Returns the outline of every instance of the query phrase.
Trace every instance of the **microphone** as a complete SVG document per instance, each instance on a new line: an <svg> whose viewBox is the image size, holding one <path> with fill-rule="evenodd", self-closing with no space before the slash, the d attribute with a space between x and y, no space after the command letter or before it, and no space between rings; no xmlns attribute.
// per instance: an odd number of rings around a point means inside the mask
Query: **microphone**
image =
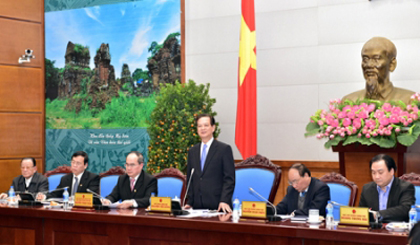
<svg viewBox="0 0 420 245"><path fill-rule="evenodd" d="M106 199L103 197L99 194L89 189L87 189L87 192L91 193L97 198L102 199Z"/></svg>
<svg viewBox="0 0 420 245"><path fill-rule="evenodd" d="M189 180L188 181L186 192L184 196L183 203L182 207L183 206L185 206L185 201L188 194L189 187L191 182L192 177L195 169L193 168L192 168Z"/></svg>
<svg viewBox="0 0 420 245"><path fill-rule="evenodd" d="M267 219L270 221L280 221L281 219L281 217L277 216L277 211L275 206L268 200L261 195L251 187L249 187L249 190L254 193L261 199L268 203L274 210L274 215L272 216L268 216L267 214Z"/></svg>
<svg viewBox="0 0 420 245"><path fill-rule="evenodd" d="M331 204L338 206L348 206L334 201L330 200Z"/></svg>

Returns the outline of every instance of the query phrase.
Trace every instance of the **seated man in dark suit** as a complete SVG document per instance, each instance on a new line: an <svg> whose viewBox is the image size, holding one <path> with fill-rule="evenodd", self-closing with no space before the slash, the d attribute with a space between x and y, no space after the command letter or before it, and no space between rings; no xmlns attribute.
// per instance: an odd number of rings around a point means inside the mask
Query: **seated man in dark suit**
<svg viewBox="0 0 420 245"><path fill-rule="evenodd" d="M359 205L361 207L366 207L370 208L374 211L377 211L374 216L380 220L385 222L396 221L408 221L408 213L411 207L415 202L415 190L413 184L394 177L394 174L397 168L395 162L390 156L383 154L379 154L370 160L370 166L373 182L364 185L361 195Z"/></svg>
<svg viewBox="0 0 420 245"><path fill-rule="evenodd" d="M330 191L328 185L318 179L311 177L311 172L304 164L296 163L290 167L288 177L290 186L287 189L287 194L277 206L277 213L281 214L302 215L307 216L309 212L309 209L318 209L320 215L325 215L325 210L327 203L330 199Z"/></svg>
<svg viewBox="0 0 420 245"><path fill-rule="evenodd" d="M145 208L150 205L149 200L153 192L157 196L158 192L157 185L157 179L153 176L143 171L142 170L144 165L143 161L144 161L143 155L137 151L133 151L128 154L126 158L126 174L119 177L117 184L114 188L110 195L109 195L101 202L106 205L120 200L124 201L116 207L119 208L128 208L132 207L137 208Z"/></svg>
<svg viewBox="0 0 420 245"><path fill-rule="evenodd" d="M20 165L22 175L19 176L13 179L12 185L16 193L23 192L27 192L35 194L39 192L48 191L49 187L48 179L42 175L37 172L36 160L31 157L23 158ZM3 193L0 194L0 199L7 198L9 194Z"/></svg>
<svg viewBox="0 0 420 245"><path fill-rule="evenodd" d="M99 193L99 185L100 179L98 175L90 172L85 169L88 167L88 156L86 152L82 151L77 151L72 155L71 162L71 169L72 173L67 174L62 177L58 186L57 185L57 190L68 186L68 191L70 196L74 196L75 192L81 192L86 193L88 188L95 193ZM59 198L63 197L64 190L59 190L46 194L48 195L39 194L38 197L42 199L49 198ZM98 199L94 198L94 203L101 203Z"/></svg>

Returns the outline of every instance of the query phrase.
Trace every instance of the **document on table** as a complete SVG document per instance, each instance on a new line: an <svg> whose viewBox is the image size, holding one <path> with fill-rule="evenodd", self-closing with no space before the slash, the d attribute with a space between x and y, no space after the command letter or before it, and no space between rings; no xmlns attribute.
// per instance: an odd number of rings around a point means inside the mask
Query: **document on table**
<svg viewBox="0 0 420 245"><path fill-rule="evenodd" d="M185 210L189 212L189 214L185 215L179 215L176 217L185 218L204 217L212 217L217 216L221 214L225 214L222 212L217 212L216 210L202 209L188 209L190 210Z"/></svg>
<svg viewBox="0 0 420 245"><path fill-rule="evenodd" d="M283 220L290 219L294 217L291 215L276 215L279 217Z"/></svg>
<svg viewBox="0 0 420 245"><path fill-rule="evenodd" d="M306 216L295 216L291 218L291 222L304 223L307 221L308 217Z"/></svg>
<svg viewBox="0 0 420 245"><path fill-rule="evenodd" d="M106 206L110 208L111 209L116 209L117 207L117 206L121 203L117 201L117 202L112 203L108 205L104 205L102 206Z"/></svg>

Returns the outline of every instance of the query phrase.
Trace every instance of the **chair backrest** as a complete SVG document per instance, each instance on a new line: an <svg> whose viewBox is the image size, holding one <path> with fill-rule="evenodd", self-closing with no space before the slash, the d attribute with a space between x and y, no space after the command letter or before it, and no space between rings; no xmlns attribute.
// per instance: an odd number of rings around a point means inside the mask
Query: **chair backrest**
<svg viewBox="0 0 420 245"><path fill-rule="evenodd" d="M100 178L100 194L103 198L104 197L108 196L116 185L118 181L119 176L125 174L125 169L119 166L116 166L111 168L105 172L99 174Z"/></svg>
<svg viewBox="0 0 420 245"><path fill-rule="evenodd" d="M281 178L281 168L278 166L270 162L267 158L257 154L258 155L252 156L235 166L235 178L236 180L235 187L232 199L238 198L240 202L245 201L265 201L248 189L251 187L263 197L271 202L274 202L275 197Z"/></svg>
<svg viewBox="0 0 420 245"><path fill-rule="evenodd" d="M415 191L416 205L420 205L420 174L417 174L412 172L412 173L407 174L403 174L403 175L399 177L402 180L410 182L414 185L415 189Z"/></svg>
<svg viewBox="0 0 420 245"><path fill-rule="evenodd" d="M357 185L353 182L348 181L345 177L338 173L333 172L324 175L319 179L324 182L329 186L330 190L330 197L333 202L346 206L354 206L358 190ZM334 211L333 215L335 220L340 220L340 205L334 204Z"/></svg>
<svg viewBox="0 0 420 245"><path fill-rule="evenodd" d="M356 199L358 188L354 182L348 181L345 177L338 173L333 172L324 175L319 179L327 184L330 188L330 192L331 200L341 204L350 206L354 206Z"/></svg>
<svg viewBox="0 0 420 245"><path fill-rule="evenodd" d="M61 180L61 178L66 174L54 174L56 175L52 175L48 177L49 186L49 190L51 191L56 189L59 184Z"/></svg>
<svg viewBox="0 0 420 245"><path fill-rule="evenodd" d="M62 166L60 166L53 170L49 171L48 171L43 175L47 177L48 177L49 187L49 189L50 191L56 189L59 184L61 180L62 176L66 175L64 174L72 173L71 170L70 166L64 165Z"/></svg>
<svg viewBox="0 0 420 245"><path fill-rule="evenodd" d="M173 167L165 169L154 176L157 178L158 184L158 196L163 197L169 197L173 198L178 197L182 201L185 195L186 182L186 178L184 174L179 170Z"/></svg>

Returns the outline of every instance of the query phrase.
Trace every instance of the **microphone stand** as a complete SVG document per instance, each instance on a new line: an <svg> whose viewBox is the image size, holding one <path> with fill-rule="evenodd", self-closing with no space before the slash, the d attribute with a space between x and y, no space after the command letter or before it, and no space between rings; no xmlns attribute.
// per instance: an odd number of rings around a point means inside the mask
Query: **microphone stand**
<svg viewBox="0 0 420 245"><path fill-rule="evenodd" d="M193 168L192 168L189 180L188 179L188 183L185 195L184 196L183 203L182 201L182 206L185 206L185 201L188 194L188 192L192 178L193 174L195 169Z"/></svg>
<svg viewBox="0 0 420 245"><path fill-rule="evenodd" d="M272 207L274 211L274 215L267 215L267 217L268 221L273 222L281 221L282 220L281 217L277 216L277 212L276 208L272 203L257 192L253 189L254 188L249 187L249 190L254 193L261 199L263 200L267 203Z"/></svg>

